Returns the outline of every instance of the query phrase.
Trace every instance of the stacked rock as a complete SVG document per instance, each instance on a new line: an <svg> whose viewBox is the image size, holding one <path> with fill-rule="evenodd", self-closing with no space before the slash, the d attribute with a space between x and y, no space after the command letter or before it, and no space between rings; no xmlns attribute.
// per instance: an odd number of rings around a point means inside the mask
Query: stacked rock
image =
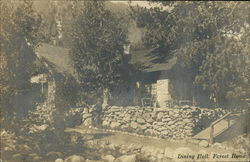
<svg viewBox="0 0 250 162"><path fill-rule="evenodd" d="M192 136L196 133L209 126L212 122L216 120L226 113L224 110L217 108L218 109L197 108L199 107L190 106L184 105L186 106L177 106L174 108L157 108L149 107L129 106L125 107L113 106L109 107L105 110L101 116L102 126L104 128L139 134L159 137L164 138L181 139ZM83 115L83 124L90 127L93 123L93 113L94 107L92 108L84 108Z"/></svg>
<svg viewBox="0 0 250 162"><path fill-rule="evenodd" d="M82 121L83 125L87 126L91 126L93 123L93 118L92 114L93 108L84 108L82 117Z"/></svg>
<svg viewBox="0 0 250 162"><path fill-rule="evenodd" d="M125 131L131 132L135 132L135 133L147 135L156 136L164 138L173 138L180 139L193 136L195 132L196 127L200 122L206 118L210 118L210 116L214 116L216 112L210 113L203 113L201 116L201 112L200 108L189 106L181 106L177 108L162 108L140 107L121 107L113 106L108 109L104 112L102 124L104 128L108 128Z"/></svg>

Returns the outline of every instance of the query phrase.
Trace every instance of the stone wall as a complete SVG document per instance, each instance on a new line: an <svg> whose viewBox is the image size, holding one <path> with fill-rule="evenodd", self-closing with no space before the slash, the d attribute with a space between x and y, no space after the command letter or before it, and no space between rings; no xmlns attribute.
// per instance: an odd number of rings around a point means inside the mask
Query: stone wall
<svg viewBox="0 0 250 162"><path fill-rule="evenodd" d="M208 126L212 122L225 114L225 112L221 109L213 109L215 110L208 109L204 109L196 107L188 106L181 106L173 108L162 108L140 107L121 107L113 106L108 108L103 112L102 117L102 127L107 129L111 129L140 134L159 137L163 138L167 138L182 139L187 137L191 137L195 134ZM83 123L86 125L90 125L91 121L90 122L91 116L89 113L90 111L85 110L83 116Z"/></svg>

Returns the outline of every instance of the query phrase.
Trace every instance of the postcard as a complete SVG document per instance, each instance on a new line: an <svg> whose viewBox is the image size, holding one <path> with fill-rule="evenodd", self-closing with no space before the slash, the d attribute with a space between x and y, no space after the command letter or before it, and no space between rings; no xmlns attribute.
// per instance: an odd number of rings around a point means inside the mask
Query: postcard
<svg viewBox="0 0 250 162"><path fill-rule="evenodd" d="M178 161L182 162L201 161L236 161L250 161L250 110L250 61L249 48L250 24L249 20L250 3L245 1L150 1L52 0L1 0L1 26L0 73L1 151L0 162L165 162Z"/></svg>

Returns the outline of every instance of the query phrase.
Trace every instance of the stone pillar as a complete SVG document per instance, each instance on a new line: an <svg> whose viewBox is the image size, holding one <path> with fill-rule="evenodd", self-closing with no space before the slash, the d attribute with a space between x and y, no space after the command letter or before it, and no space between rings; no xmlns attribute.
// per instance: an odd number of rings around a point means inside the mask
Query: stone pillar
<svg viewBox="0 0 250 162"><path fill-rule="evenodd" d="M50 111L49 115L49 119L50 121L54 121L55 120L56 112L57 114L56 109L56 103L55 105L56 99L56 83L54 79L52 79L48 81L48 96L45 102L45 110L46 108L49 113Z"/></svg>
<svg viewBox="0 0 250 162"><path fill-rule="evenodd" d="M169 93L169 80L167 79L163 79L161 80L157 80L157 102L160 108L161 107L166 107L166 103L171 100L171 97Z"/></svg>
<svg viewBox="0 0 250 162"><path fill-rule="evenodd" d="M47 102L50 103L55 103L55 97L56 93L55 95L56 91L56 85L55 80L51 79L53 80L48 81L48 92L46 93L48 93L47 97L48 95Z"/></svg>

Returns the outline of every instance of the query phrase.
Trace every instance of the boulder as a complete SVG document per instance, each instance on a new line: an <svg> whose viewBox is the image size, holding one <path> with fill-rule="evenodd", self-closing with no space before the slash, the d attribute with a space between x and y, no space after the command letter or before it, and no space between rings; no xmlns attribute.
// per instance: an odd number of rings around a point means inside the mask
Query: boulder
<svg viewBox="0 0 250 162"><path fill-rule="evenodd" d="M166 124L168 125L169 125L169 126L174 124L176 122L172 121L170 121Z"/></svg>
<svg viewBox="0 0 250 162"><path fill-rule="evenodd" d="M159 126L163 126L164 124L164 122L157 122L158 127Z"/></svg>
<svg viewBox="0 0 250 162"><path fill-rule="evenodd" d="M64 162L64 160L60 158L59 158L54 161L56 162Z"/></svg>
<svg viewBox="0 0 250 162"><path fill-rule="evenodd" d="M161 126L157 125L153 125L153 129L158 130L162 129L161 128Z"/></svg>
<svg viewBox="0 0 250 162"><path fill-rule="evenodd" d="M163 122L167 122L171 121L171 118L167 117L169 118L163 118L162 120Z"/></svg>
<svg viewBox="0 0 250 162"><path fill-rule="evenodd" d="M113 128L119 127L121 124L118 122L111 122L110 127Z"/></svg>
<svg viewBox="0 0 250 162"><path fill-rule="evenodd" d="M192 123L192 119L184 119L183 122L186 123Z"/></svg>
<svg viewBox="0 0 250 162"><path fill-rule="evenodd" d="M175 130L176 130L176 126L177 127L174 123L173 125L169 126L170 129Z"/></svg>
<svg viewBox="0 0 250 162"><path fill-rule="evenodd" d="M172 117L177 118L180 116L178 115L180 114L176 113L172 115Z"/></svg>
<svg viewBox="0 0 250 162"><path fill-rule="evenodd" d="M66 162L85 162L85 159L81 156L77 155L74 155L67 157L65 161Z"/></svg>
<svg viewBox="0 0 250 162"><path fill-rule="evenodd" d="M127 145L121 145L120 148L120 150L119 150L121 154L128 154L126 153L130 152L130 150Z"/></svg>
<svg viewBox="0 0 250 162"><path fill-rule="evenodd" d="M105 120L105 121L102 122L102 125L105 126L109 126L110 122Z"/></svg>
<svg viewBox="0 0 250 162"><path fill-rule="evenodd" d="M143 118L147 121L151 119L151 117L150 113L144 113L143 116Z"/></svg>
<svg viewBox="0 0 250 162"><path fill-rule="evenodd" d="M215 142L213 145L213 147L219 148L219 149L223 148L223 145L221 143Z"/></svg>
<svg viewBox="0 0 250 162"><path fill-rule="evenodd" d="M177 125L182 126L184 127L185 123L186 122L180 121L177 123Z"/></svg>
<svg viewBox="0 0 250 162"><path fill-rule="evenodd" d="M110 110L112 112L118 112L122 109L120 107L112 106Z"/></svg>
<svg viewBox="0 0 250 162"><path fill-rule="evenodd" d="M110 155L104 155L101 157L104 161L105 160L108 162L113 162L115 160L114 156Z"/></svg>
<svg viewBox="0 0 250 162"><path fill-rule="evenodd" d="M84 118L82 119L86 119L91 117L93 116L89 113L85 114L84 113L82 117Z"/></svg>
<svg viewBox="0 0 250 162"><path fill-rule="evenodd" d="M126 114L123 119L123 120L127 122L131 120L131 116L128 114Z"/></svg>
<svg viewBox="0 0 250 162"><path fill-rule="evenodd" d="M115 162L136 162L136 155L134 154L132 155L125 155L118 157L120 158L115 159Z"/></svg>
<svg viewBox="0 0 250 162"><path fill-rule="evenodd" d="M167 136L169 133L169 131L165 130L164 129L161 133L162 135Z"/></svg>
<svg viewBox="0 0 250 162"><path fill-rule="evenodd" d="M140 127L143 131L144 130L150 127L151 125L147 123L147 124L140 125L142 126Z"/></svg>
<svg viewBox="0 0 250 162"><path fill-rule="evenodd" d="M167 128L162 127L164 126L159 126L159 128L157 130L161 132Z"/></svg>
<svg viewBox="0 0 250 162"><path fill-rule="evenodd" d="M181 107L184 109L187 109L191 107L189 105L185 105Z"/></svg>
<svg viewBox="0 0 250 162"><path fill-rule="evenodd" d="M46 130L49 126L46 124L42 124L44 125L33 125L33 128L37 131L42 131Z"/></svg>
<svg viewBox="0 0 250 162"><path fill-rule="evenodd" d="M94 111L94 107L90 107L92 108L89 108L89 113L92 113Z"/></svg>
<svg viewBox="0 0 250 162"><path fill-rule="evenodd" d="M184 129L185 128L187 130L192 130L192 127L188 125L185 125Z"/></svg>
<svg viewBox="0 0 250 162"><path fill-rule="evenodd" d="M36 156L31 158L33 159L31 160L36 161L42 161L42 157L38 156Z"/></svg>
<svg viewBox="0 0 250 162"><path fill-rule="evenodd" d="M155 121L151 118L150 118L145 121L148 123L153 123Z"/></svg>
<svg viewBox="0 0 250 162"><path fill-rule="evenodd" d="M130 126L135 129L139 126L138 125L136 122L131 122Z"/></svg>
<svg viewBox="0 0 250 162"><path fill-rule="evenodd" d="M99 160L93 160L87 159L86 162L103 162Z"/></svg>
<svg viewBox="0 0 250 162"><path fill-rule="evenodd" d="M146 129L145 132L147 135L152 135L154 132L154 130L152 129Z"/></svg>
<svg viewBox="0 0 250 162"><path fill-rule="evenodd" d="M137 121L139 123L145 123L145 120L142 118L138 118Z"/></svg>
<svg viewBox="0 0 250 162"><path fill-rule="evenodd" d="M203 140L199 142L199 146L201 147L205 147L205 148L209 146L209 144L207 140Z"/></svg>
<svg viewBox="0 0 250 162"><path fill-rule="evenodd" d="M92 119L90 118L86 118L88 119L84 120L83 124L86 126L88 126L92 125Z"/></svg>
<svg viewBox="0 0 250 162"><path fill-rule="evenodd" d="M84 114L88 114L89 113L89 109L88 108L84 108L83 111Z"/></svg>
<svg viewBox="0 0 250 162"><path fill-rule="evenodd" d="M164 115L161 111L159 114L158 112L157 119L160 120L163 118Z"/></svg>
<svg viewBox="0 0 250 162"><path fill-rule="evenodd" d="M121 126L122 129L126 129L129 128L129 125L127 124Z"/></svg>

